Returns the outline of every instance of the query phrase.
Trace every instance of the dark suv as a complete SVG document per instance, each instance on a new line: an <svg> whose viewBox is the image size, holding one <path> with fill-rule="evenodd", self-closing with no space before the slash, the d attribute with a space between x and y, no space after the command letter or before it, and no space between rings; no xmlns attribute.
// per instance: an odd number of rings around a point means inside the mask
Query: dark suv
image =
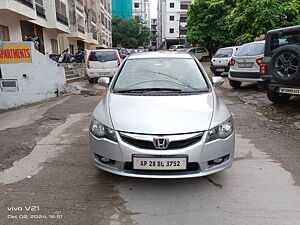
<svg viewBox="0 0 300 225"><path fill-rule="evenodd" d="M267 81L267 95L269 100L275 103L281 103L289 100L291 95L300 95L300 26L295 26L291 27L283 28L269 31L266 36L265 48L263 62L260 67L260 71L261 77Z"/></svg>

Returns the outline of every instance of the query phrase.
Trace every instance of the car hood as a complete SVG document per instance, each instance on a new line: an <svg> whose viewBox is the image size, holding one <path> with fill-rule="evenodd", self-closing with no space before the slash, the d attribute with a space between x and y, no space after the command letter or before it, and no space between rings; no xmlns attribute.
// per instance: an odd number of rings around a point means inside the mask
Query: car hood
<svg viewBox="0 0 300 225"><path fill-rule="evenodd" d="M213 111L213 92L203 93L204 94L194 95L166 96L133 96L113 94L111 93L108 100L110 114L114 130L127 132L149 134L169 134L188 133L208 130L212 119Z"/></svg>

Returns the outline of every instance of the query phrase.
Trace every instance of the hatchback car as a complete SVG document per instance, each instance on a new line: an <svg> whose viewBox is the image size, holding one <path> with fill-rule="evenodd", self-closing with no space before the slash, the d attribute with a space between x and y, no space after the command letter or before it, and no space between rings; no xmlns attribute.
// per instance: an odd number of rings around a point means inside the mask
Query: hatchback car
<svg viewBox="0 0 300 225"><path fill-rule="evenodd" d="M169 51L170 51L185 52L187 49L185 45L171 45L169 49Z"/></svg>
<svg viewBox="0 0 300 225"><path fill-rule="evenodd" d="M199 61L192 56L186 53L154 52L143 53L131 55L125 59L113 80L109 83L109 78L100 78L99 83L108 87L106 94L94 110L90 124L90 133L89 137L91 158L96 167L115 174L133 177L154 178L183 178L203 176L218 172L230 167L233 161L235 144L235 137L231 114L226 106L217 96L212 85L222 84L224 80L220 77L214 77L210 80Z"/></svg>
<svg viewBox="0 0 300 225"><path fill-rule="evenodd" d="M258 42L253 42L242 45L238 49L232 58L230 62L230 68L228 76L230 85L234 88L237 88L241 86L242 82L263 82L260 75L260 65L262 64L262 60L264 55L264 49L265 41L256 41Z"/></svg>
<svg viewBox="0 0 300 225"><path fill-rule="evenodd" d="M195 47L197 48L190 48L187 50L187 54L188 53L193 55L200 61L204 60L209 59L209 53L207 49L205 48L199 47Z"/></svg>
<svg viewBox="0 0 300 225"><path fill-rule="evenodd" d="M238 48L239 47L233 46L235 47L230 47L222 48L218 49L218 50L214 55L211 61L211 64L210 69L215 76L219 76L224 72L228 72L230 67L230 61L232 57L235 53Z"/></svg>
<svg viewBox="0 0 300 225"><path fill-rule="evenodd" d="M93 50L89 52L89 55L87 60L86 69L86 74L88 78L88 81L91 83L101 77L105 76L106 77L113 77L119 66L121 62L121 58L119 53L118 50L110 49L105 49L101 50Z"/></svg>

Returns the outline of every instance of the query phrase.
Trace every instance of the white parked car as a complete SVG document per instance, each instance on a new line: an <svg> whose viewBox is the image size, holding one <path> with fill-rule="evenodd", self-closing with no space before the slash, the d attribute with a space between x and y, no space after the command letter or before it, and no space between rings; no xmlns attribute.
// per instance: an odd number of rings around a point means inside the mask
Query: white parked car
<svg viewBox="0 0 300 225"><path fill-rule="evenodd" d="M119 54L118 50L112 49L102 49L100 50L91 50L88 57L86 67L86 72L89 82L92 83L98 80L98 78L103 77L113 77L119 66L121 62L121 58Z"/></svg>
<svg viewBox="0 0 300 225"><path fill-rule="evenodd" d="M230 61L233 55L234 55L238 48L239 47L236 46L232 47L220 48L214 55L211 61L211 64L210 69L215 76L219 76L224 72L228 72L230 68Z"/></svg>
<svg viewBox="0 0 300 225"><path fill-rule="evenodd" d="M186 52L187 49L185 45L171 45L169 49L169 51Z"/></svg>
<svg viewBox="0 0 300 225"><path fill-rule="evenodd" d="M265 41L256 41L258 42L253 42L245 44L239 47L237 51L230 61L230 68L228 76L230 85L234 88L237 88L241 86L242 82L257 82L262 81L260 74L260 65L262 64L262 60L264 55L264 51Z"/></svg>
<svg viewBox="0 0 300 225"><path fill-rule="evenodd" d="M194 55L199 61L201 61L205 59L208 59L209 57L209 53L207 49L202 47L195 47L193 48L189 48L187 51L187 53Z"/></svg>

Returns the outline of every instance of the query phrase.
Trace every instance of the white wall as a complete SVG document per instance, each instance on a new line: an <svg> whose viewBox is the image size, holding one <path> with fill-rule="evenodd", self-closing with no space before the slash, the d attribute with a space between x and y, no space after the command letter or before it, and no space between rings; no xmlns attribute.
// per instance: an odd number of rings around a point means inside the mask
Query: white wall
<svg viewBox="0 0 300 225"><path fill-rule="evenodd" d="M17 42L22 41L22 36L21 32L20 21L15 18L6 18L8 17L4 14L1 14L0 12L0 25L7 26L9 28L9 32L10 40L11 41Z"/></svg>
<svg viewBox="0 0 300 225"><path fill-rule="evenodd" d="M45 53L53 53L53 50L51 44L51 39L57 40L58 43L58 35L57 31L43 28L43 35L44 41ZM58 50L60 49L58 45ZM59 46L59 43L58 44Z"/></svg>
<svg viewBox="0 0 300 225"><path fill-rule="evenodd" d="M26 42L31 44L32 63L24 63L4 64L0 64L1 69L2 73L2 79L17 79L19 88L19 91L13 92L7 92L0 90L0 109L6 109L10 108L40 101L55 97L57 89L60 92L64 90L66 84L65 73L63 68L57 66L57 63L47 57L34 49L32 43ZM26 78L23 77L23 74L26 74Z"/></svg>

